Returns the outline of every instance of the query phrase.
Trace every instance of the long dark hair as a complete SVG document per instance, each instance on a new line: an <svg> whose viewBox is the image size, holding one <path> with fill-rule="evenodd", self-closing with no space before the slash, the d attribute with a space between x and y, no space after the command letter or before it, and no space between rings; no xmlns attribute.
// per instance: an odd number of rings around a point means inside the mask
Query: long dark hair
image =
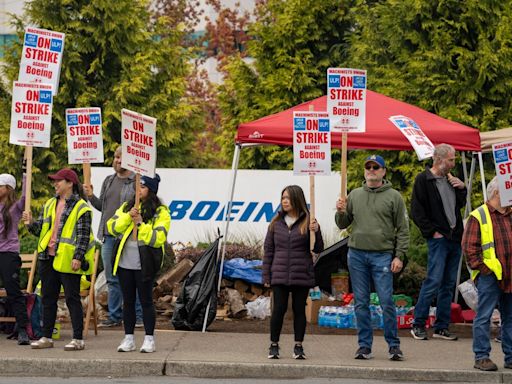
<svg viewBox="0 0 512 384"><path fill-rule="evenodd" d="M4 223L3 236L4 239L7 238L7 235L13 225L12 220L10 213L10 209L16 201L15 190L11 187L7 185L5 186L8 192L4 204L2 211L2 218Z"/></svg>
<svg viewBox="0 0 512 384"><path fill-rule="evenodd" d="M298 218L300 227L300 233L304 234L308 231L309 217L309 210L307 206L304 193L301 187L297 185L291 185L284 188L281 193L281 200L285 191L287 191L290 199L290 203L293 209L296 213ZM269 226L270 230L273 230L274 225L280 218L284 213L281 209L278 213L272 220Z"/></svg>
<svg viewBox="0 0 512 384"><path fill-rule="evenodd" d="M88 199L85 194L85 192L81 183L77 184L73 184L73 193L76 194L82 199L86 201L88 201Z"/></svg>
<svg viewBox="0 0 512 384"><path fill-rule="evenodd" d="M161 201L157 196L152 190L148 189L148 194L145 200L141 200L141 214L143 222L147 223L155 216L157 208L162 205ZM125 205L124 212L128 212L135 204L135 196Z"/></svg>

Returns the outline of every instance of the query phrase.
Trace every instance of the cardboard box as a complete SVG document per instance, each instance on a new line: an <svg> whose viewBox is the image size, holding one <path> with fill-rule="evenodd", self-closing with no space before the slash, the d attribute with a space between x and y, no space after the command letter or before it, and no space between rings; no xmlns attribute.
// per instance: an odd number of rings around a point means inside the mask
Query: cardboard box
<svg viewBox="0 0 512 384"><path fill-rule="evenodd" d="M318 315L320 307L325 306L342 306L342 301L316 300L312 300L308 296L306 306L306 319L308 323L313 324L318 324Z"/></svg>

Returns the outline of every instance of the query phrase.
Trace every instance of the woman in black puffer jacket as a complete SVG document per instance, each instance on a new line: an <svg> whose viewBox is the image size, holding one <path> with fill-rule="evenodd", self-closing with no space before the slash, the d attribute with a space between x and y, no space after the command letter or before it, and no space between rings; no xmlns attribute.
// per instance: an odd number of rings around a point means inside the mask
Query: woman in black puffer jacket
<svg viewBox="0 0 512 384"><path fill-rule="evenodd" d="M271 319L271 343L268 358L273 359L279 358L279 348L278 344L284 316L287 310L289 293L292 292L292 304L294 316L294 323L295 343L293 355L294 359L306 359L302 345L306 326L305 307L309 289L315 285L315 280L312 256L310 248L310 231L315 231L315 244L313 252L318 253L323 250L323 240L319 226L315 219L310 221L309 211L305 199L303 190L299 186L293 185L284 188L281 194L281 209L270 223L264 246L263 275L263 284L268 287L272 287L273 295L273 307Z"/></svg>

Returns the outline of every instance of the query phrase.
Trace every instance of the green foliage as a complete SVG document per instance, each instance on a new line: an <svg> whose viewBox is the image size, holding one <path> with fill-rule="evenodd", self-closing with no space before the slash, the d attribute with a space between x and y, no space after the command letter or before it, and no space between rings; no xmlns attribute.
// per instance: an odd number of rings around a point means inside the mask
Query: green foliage
<svg viewBox="0 0 512 384"><path fill-rule="evenodd" d="M146 1L134 0L109 1L105 0L34 0L27 3L24 18L12 20L22 43L25 24L66 33L59 92L54 100L50 149L34 148L33 195L41 200L45 199L51 194L47 174L67 165L65 109L73 107L96 106L102 109L105 157L109 163L113 156L113 152L120 141L120 114L123 107L157 118L157 167L181 167L189 165L192 152L191 145L198 130L200 116L186 93L186 77L190 71L188 63L190 52L180 46L182 34L177 25L170 25L167 19L161 18L151 21ZM8 145L9 123L9 108L4 108L0 111L1 135L0 149L5 155L2 162L3 168L15 173L23 149ZM6 52L4 74L9 81L0 92L0 97L4 106L10 105L10 95L11 81L17 78L22 45L18 41Z"/></svg>
<svg viewBox="0 0 512 384"><path fill-rule="evenodd" d="M350 3L337 0L316 1L312 0L269 0L257 6L256 21L249 27L249 34L252 39L248 44L248 56L254 58L253 64L248 64L239 57L232 58L225 68L226 74L225 82L220 88L220 106L223 113L223 133L220 139L223 149L223 154L227 159L232 155L234 133L238 124L280 111L324 94L326 86L326 71L328 67L337 66L344 60L344 49L333 50L333 47L343 47L346 34L351 24L348 14ZM244 150L241 155L241 167L275 169L289 168L293 160L291 148L259 147L251 150Z"/></svg>

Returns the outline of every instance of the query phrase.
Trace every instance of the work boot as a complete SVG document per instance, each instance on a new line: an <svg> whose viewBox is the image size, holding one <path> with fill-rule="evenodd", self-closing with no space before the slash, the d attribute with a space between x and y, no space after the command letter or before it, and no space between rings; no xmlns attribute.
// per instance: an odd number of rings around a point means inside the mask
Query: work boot
<svg viewBox="0 0 512 384"><path fill-rule="evenodd" d="M482 358L484 359L475 360L474 368L484 371L497 371L498 369L497 365L490 359L488 358Z"/></svg>

